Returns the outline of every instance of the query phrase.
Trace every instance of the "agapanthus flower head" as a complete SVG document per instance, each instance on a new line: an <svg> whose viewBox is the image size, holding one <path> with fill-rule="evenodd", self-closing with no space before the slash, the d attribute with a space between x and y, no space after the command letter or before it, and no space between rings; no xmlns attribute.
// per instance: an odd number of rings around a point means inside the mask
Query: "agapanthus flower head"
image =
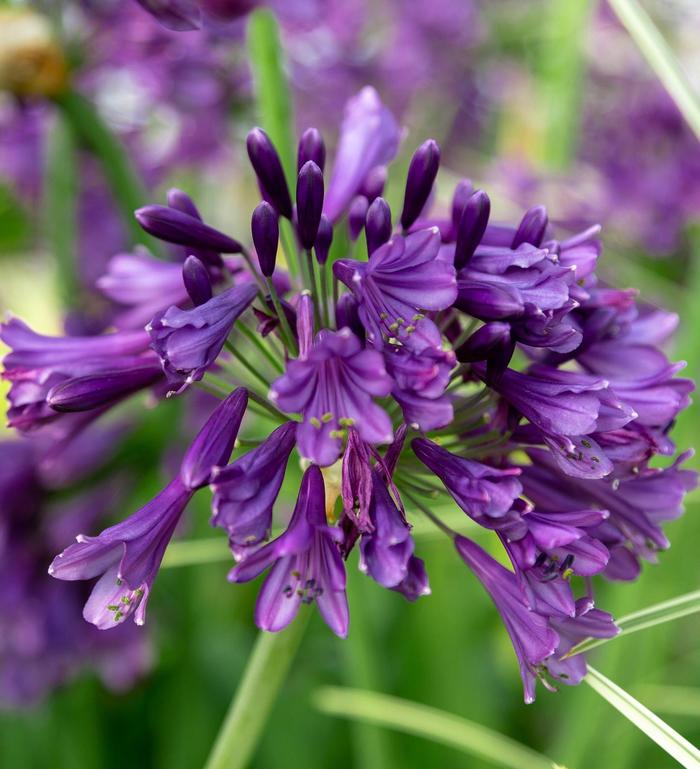
<svg viewBox="0 0 700 769"><path fill-rule="evenodd" d="M248 582L268 570L254 614L259 627L276 632L293 620L303 603L316 603L327 624L339 637L348 634L345 561L357 546L361 570L378 583L412 601L431 592L410 528L415 515L422 511L454 540L458 553L483 584L503 618L518 656L527 702L535 697L535 684L577 683L586 670L584 657L560 658L586 633L605 638L617 631L611 618L594 604L597 579L634 579L642 559L653 560L668 544L661 524L680 514L683 495L697 483L695 474L681 467L685 454L663 470L650 463L657 454L674 455L669 431L693 388L659 347L673 329L674 320L639 303L634 292L601 285L594 274L602 247L595 227L559 241L544 207L532 208L514 225L493 223L489 197L464 180L456 186L451 211L430 211L440 152L433 141L422 144L409 174L401 231L396 231L372 175L392 158L398 139L398 126L373 90L364 89L349 105L328 186L323 177L324 144L317 131L306 131L300 145L296 216L275 148L259 128L249 135L248 146L263 198L252 226L263 275L258 274L248 248L234 239L251 271L247 281L236 271L209 282L213 297L192 307L162 307L148 326L152 344L178 394L196 382L226 398L191 446L176 477L159 496L125 522L72 546L53 568L71 579L103 575L87 614L104 627L120 623L129 610L141 616L165 547L190 497L207 482L214 490L212 523L226 532L237 564L229 575L232 582ZM187 199L177 196L166 211L146 209L150 231L198 248L223 250L229 236L206 228ZM502 549L510 569L439 519L435 498L452 501ZM284 505L275 507L288 465L301 462L304 472L294 512L280 535L268 542L276 518L285 523ZM347 228L352 213L353 236L366 229L368 258L355 242L346 253L328 254L334 228ZM244 385L249 394L249 409L278 423L261 437L255 417L234 452L246 399L235 387ZM294 243L285 238L286 276L276 258L278 214L297 230ZM78 362L71 360L66 376L75 376Z"/></svg>

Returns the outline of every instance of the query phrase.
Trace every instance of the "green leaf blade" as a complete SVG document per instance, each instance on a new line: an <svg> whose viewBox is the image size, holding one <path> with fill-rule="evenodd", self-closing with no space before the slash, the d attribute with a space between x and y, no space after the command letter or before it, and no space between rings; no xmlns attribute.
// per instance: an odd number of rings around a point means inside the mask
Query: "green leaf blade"
<svg viewBox="0 0 700 769"><path fill-rule="evenodd" d="M619 686L594 669L589 667L589 671L584 681L595 691L668 754L686 769L700 769L700 751L671 727Z"/></svg>
<svg viewBox="0 0 700 769"><path fill-rule="evenodd" d="M315 692L314 703L319 710L328 715L359 720L432 740L483 758L508 769L552 769L558 766L550 759L508 737L475 722L417 703L392 696L364 690L335 687L324 687Z"/></svg>

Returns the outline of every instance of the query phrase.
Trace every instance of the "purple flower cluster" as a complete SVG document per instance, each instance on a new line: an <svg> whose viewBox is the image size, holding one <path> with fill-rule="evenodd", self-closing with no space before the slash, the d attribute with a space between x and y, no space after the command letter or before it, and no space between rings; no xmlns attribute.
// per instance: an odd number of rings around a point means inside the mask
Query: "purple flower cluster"
<svg viewBox="0 0 700 769"><path fill-rule="evenodd" d="M417 148L408 170L399 228L382 194L387 165L398 145L399 125L368 87L348 107L328 185L324 181L326 150L319 132L309 128L300 140L295 195L291 192L275 147L262 129L251 130L246 147L264 199L252 215L253 250L205 224L184 193L170 194L169 205L140 208L136 216L146 231L191 252L182 269L188 305L160 307L147 327L151 351L124 350L128 330L96 338L111 366L85 372L90 355L71 356L85 341L14 337L20 326L12 320L3 334L13 350L5 362L14 388L26 378L37 393L31 413L40 421L50 409L98 411L136 387L133 370L121 358L156 358L178 393L197 382L224 398L189 449L171 484L133 516L93 537L81 536L51 566L55 577L74 580L98 578L83 615L102 629L121 624L130 614L140 623L164 552L190 496L207 484L214 491L212 524L226 531L236 563L228 578L243 583L267 571L254 616L259 627L275 632L288 624L304 604L316 603L328 626L340 637L349 632L345 562L357 544L360 571L411 601L430 593L426 567L416 553L410 520L422 512L451 537L460 556L487 591L502 616L518 657L527 701L535 697L535 682L576 684L586 672L585 658L563 656L584 636L607 637L618 632L611 616L595 606L595 578L630 579L667 544L662 522L680 514L683 495L696 484L695 474L681 467L687 453L663 470L651 459L676 453L669 434L693 387L659 348L675 327L676 317L638 303L634 291L614 289L598 280L594 271L602 249L596 228L557 240L542 206L530 209L516 225L493 222L489 197L465 180L457 185L449 212L430 211L441 151L432 139ZM304 471L295 509L285 529L270 542L276 502L294 449ZM138 302L145 307L166 303L160 271L134 265L128 280L142 279ZM435 513L435 497L455 503L466 514L455 532ZM238 254L251 270L248 281L224 268L221 253ZM464 533L500 545L508 568ZM243 452L227 464L240 430ZM276 426L267 438L258 436L270 421Z"/></svg>

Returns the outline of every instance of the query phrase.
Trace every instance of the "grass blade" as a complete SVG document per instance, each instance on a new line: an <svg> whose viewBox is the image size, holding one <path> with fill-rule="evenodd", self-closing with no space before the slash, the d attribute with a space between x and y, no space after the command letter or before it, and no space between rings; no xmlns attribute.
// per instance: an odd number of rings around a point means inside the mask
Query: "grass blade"
<svg viewBox="0 0 700 769"><path fill-rule="evenodd" d="M599 672L589 667L588 673L584 680L595 691L668 754L686 769L700 769L700 751L651 711L622 689Z"/></svg>
<svg viewBox="0 0 700 769"><path fill-rule="evenodd" d="M609 0L610 5L646 59L652 69L676 104L688 124L700 140L700 104L687 76L676 57L647 13L636 0Z"/></svg>
<svg viewBox="0 0 700 769"><path fill-rule="evenodd" d="M513 769L552 769L558 765L546 757L508 737L479 724L428 706L387 695L364 690L335 687L323 687L314 694L314 703L319 710L328 715L360 720L426 738L484 758L497 765Z"/></svg>
<svg viewBox="0 0 700 769"><path fill-rule="evenodd" d="M698 590L645 608L622 617L616 621L622 632L612 638L618 638L651 627L700 612L700 590ZM601 639L587 638L572 648L564 657L567 658L590 650L612 640L611 638Z"/></svg>

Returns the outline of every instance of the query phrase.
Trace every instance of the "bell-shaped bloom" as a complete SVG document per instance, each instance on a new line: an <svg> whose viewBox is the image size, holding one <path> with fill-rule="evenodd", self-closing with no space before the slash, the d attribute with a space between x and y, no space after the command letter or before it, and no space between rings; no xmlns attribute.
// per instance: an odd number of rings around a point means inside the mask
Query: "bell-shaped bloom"
<svg viewBox="0 0 700 769"><path fill-rule="evenodd" d="M265 441L226 467L216 467L212 475L212 525L222 528L227 532L230 545L235 557L239 559L247 554L250 548L265 540L269 535L272 523L273 507L279 493L284 477L288 460L295 443L296 423L288 422L273 431Z"/></svg>
<svg viewBox="0 0 700 769"><path fill-rule="evenodd" d="M542 675L542 663L553 654L559 644L559 637L549 624L547 618L533 611L527 606L515 574L503 567L474 542L462 536L456 536L455 543L458 553L478 578L491 597L503 620L512 642L517 656L523 683L526 704L534 701L536 679Z"/></svg>
<svg viewBox="0 0 700 769"><path fill-rule="evenodd" d="M85 606L83 614L85 619L103 630L115 627L133 614L136 624L144 624L148 598L166 548L193 491L187 488L177 477L157 496L137 512L122 522L105 530L96 537L79 536L76 542L55 558L49 569L49 574L61 580L87 580L99 577Z"/></svg>
<svg viewBox="0 0 700 769"><path fill-rule="evenodd" d="M398 150L400 131L395 119L391 113L382 103L376 90L367 85L356 95L349 100L346 106L331 178L324 201L324 214L333 222L337 221L345 211L353 197L361 191L362 185L373 170L390 162Z"/></svg>
<svg viewBox="0 0 700 769"><path fill-rule="evenodd" d="M318 334L306 358L288 362L285 374L273 382L269 397L283 412L303 414L303 422L297 426L297 445L302 456L322 466L330 465L338 458L342 445L343 429L354 426L362 439L373 444L389 443L394 439L391 421L385 411L373 401L373 397L385 397L391 392L392 382L386 371L381 354L371 349L364 349L360 340L346 327L337 332L324 331Z"/></svg>
<svg viewBox="0 0 700 769"><path fill-rule="evenodd" d="M384 350L387 370L395 382L392 394L402 408L405 421L418 429L425 431L442 428L451 422L454 416L453 407L449 397L444 395L450 380L450 373L455 364L455 356L452 351L429 347L417 353L405 347L387 345Z"/></svg>
<svg viewBox="0 0 700 769"><path fill-rule="evenodd" d="M269 572L260 590L255 611L255 622L261 629L274 632L283 629L294 619L302 603L310 604L315 601L322 616L332 631L342 638L347 635L349 620L347 600L345 592L346 578L345 568L338 545L342 538L342 531L326 523L324 482L320 469L313 465L305 471L294 512L287 529L282 535L253 553L232 569L228 578L234 582L248 582L269 568Z"/></svg>
<svg viewBox="0 0 700 769"><path fill-rule="evenodd" d="M410 533L410 527L401 511L397 506L379 472L375 470L372 474L372 493L369 511L372 528L371 532L363 534L360 545L360 570L385 587L394 588L405 580L408 575L409 562L414 550L414 543Z"/></svg>
<svg viewBox="0 0 700 769"><path fill-rule="evenodd" d="M189 310L183 310L174 306L162 313L157 314L146 328L152 340L152 347L160 358L164 371L172 383L179 385L177 392L181 392L192 382L201 380L205 372L215 361L221 351L234 323L252 302L257 292L256 285L249 283L234 287L219 294L204 304Z"/></svg>
<svg viewBox="0 0 700 769"><path fill-rule="evenodd" d="M390 589L402 594L408 601L413 602L419 598L430 594L431 592L427 573L423 560L412 554L408 561L406 575L398 584Z"/></svg>
<svg viewBox="0 0 700 769"><path fill-rule="evenodd" d="M618 399L609 388L606 380L588 374L536 365L523 374L507 368L494 387L511 406L547 434L577 436L622 427L637 417L635 411ZM485 374L485 366L476 363L473 370L482 378Z"/></svg>
<svg viewBox="0 0 700 769"><path fill-rule="evenodd" d="M469 516L482 525L492 528L511 510L514 500L522 493L522 487L518 479L520 468L493 468L482 463L455 455L433 442L423 438L415 438L411 444L413 451L428 468L438 476L457 503Z"/></svg>
<svg viewBox="0 0 700 769"><path fill-rule="evenodd" d="M98 279L96 285L98 290L118 306L114 320L115 326L123 329L144 327L156 313L172 305L181 305L187 301L188 295L183 281L181 264L174 262L167 262L149 255L145 250L119 254L111 258L107 266L107 272Z"/></svg>
<svg viewBox="0 0 700 769"><path fill-rule="evenodd" d="M397 235L375 251L367 263L346 259L336 261L333 266L334 273L354 294L358 300L360 317L367 331L368 337L376 346L382 346L385 338L399 341L412 349L419 351L428 347L441 347L440 333L433 321L425 316L425 312L445 309L454 303L457 289L454 268L438 258L441 239L436 227L412 233L405 237Z"/></svg>
<svg viewBox="0 0 700 769"><path fill-rule="evenodd" d="M612 615L595 607L592 599L585 597L578 600L575 607L575 616L570 618L552 618L551 623L561 639L554 655L546 661L547 673L559 682L569 685L577 685L587 673L586 654L579 654L565 659L561 658L577 644L587 638L612 638L620 632L620 628L615 624Z"/></svg>
<svg viewBox="0 0 700 769"><path fill-rule="evenodd" d="M107 528L95 537L79 535L76 542L55 558L49 569L50 575L63 580L86 580L99 577L84 608L84 618L101 629L114 628L133 613L136 624L144 624L148 598L166 549L184 510L195 491L210 481L213 468L228 460L247 401L245 389L235 391L219 404L188 448L177 476L153 499L135 513L117 525Z"/></svg>

